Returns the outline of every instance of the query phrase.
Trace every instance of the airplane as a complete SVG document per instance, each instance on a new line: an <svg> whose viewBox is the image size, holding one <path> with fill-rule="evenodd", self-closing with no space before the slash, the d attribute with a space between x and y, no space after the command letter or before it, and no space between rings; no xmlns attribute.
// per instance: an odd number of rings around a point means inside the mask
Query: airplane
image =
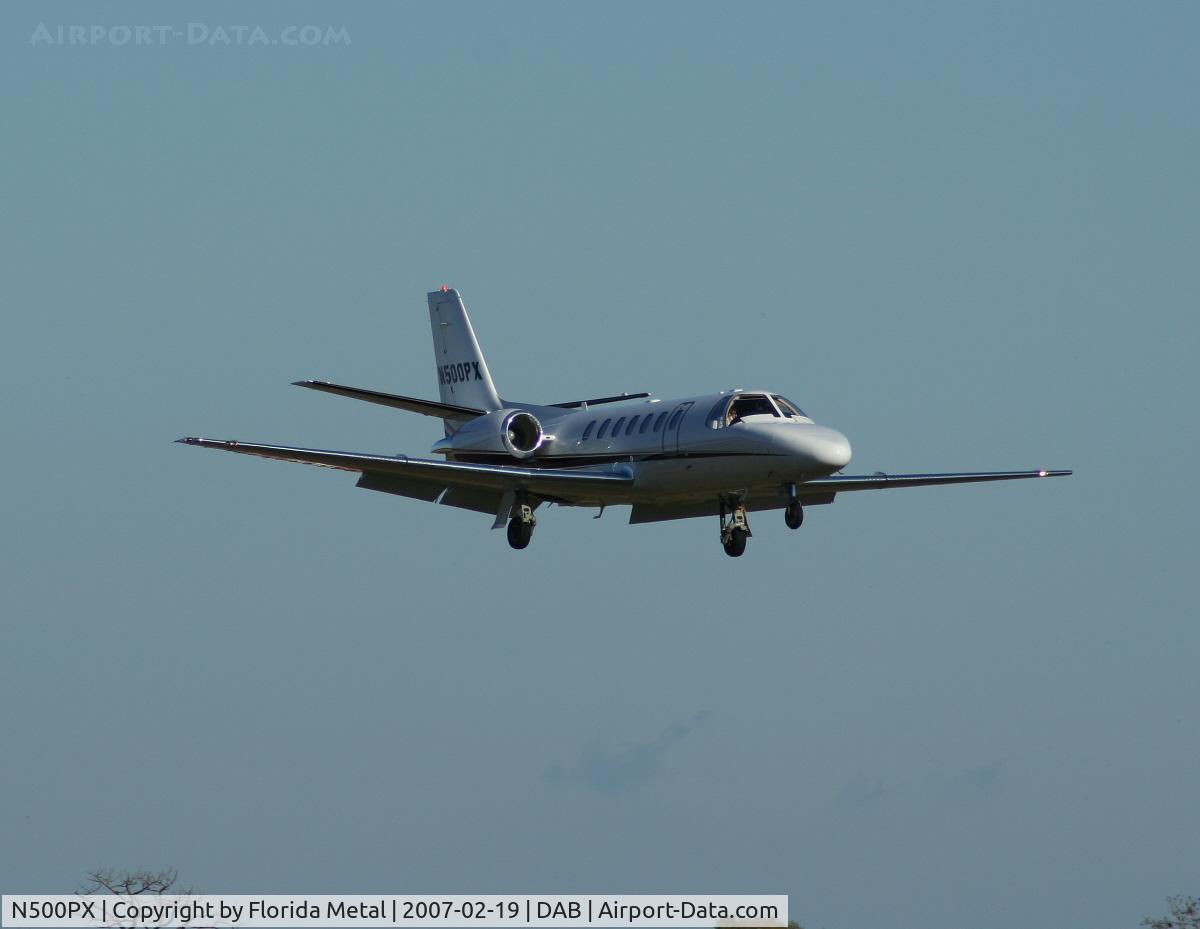
<svg viewBox="0 0 1200 929"><path fill-rule="evenodd" d="M297 386L442 419L445 436L430 449L437 459L352 453L191 437L176 440L184 444L356 472L358 487L491 514L493 530L507 526L507 540L514 550L529 546L540 504L599 508L598 519L609 506L630 505L630 524L699 517L718 517L721 543L728 556L741 557L751 536L748 512L783 509L786 526L799 529L807 506L831 504L840 492L1067 476L1071 470L842 475L851 458L851 445L843 433L817 423L783 395L764 389L740 389L666 400L642 392L547 404L504 401L497 391L459 292L445 285L427 295L440 393L439 402L320 381L297 381Z"/></svg>

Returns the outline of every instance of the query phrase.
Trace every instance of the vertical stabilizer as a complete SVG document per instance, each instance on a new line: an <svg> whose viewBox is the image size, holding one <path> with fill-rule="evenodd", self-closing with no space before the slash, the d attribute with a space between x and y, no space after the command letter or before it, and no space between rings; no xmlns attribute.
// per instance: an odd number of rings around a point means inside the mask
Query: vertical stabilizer
<svg viewBox="0 0 1200 929"><path fill-rule="evenodd" d="M502 406L460 295L456 290L445 287L428 294L428 301L441 401L490 411L500 410Z"/></svg>

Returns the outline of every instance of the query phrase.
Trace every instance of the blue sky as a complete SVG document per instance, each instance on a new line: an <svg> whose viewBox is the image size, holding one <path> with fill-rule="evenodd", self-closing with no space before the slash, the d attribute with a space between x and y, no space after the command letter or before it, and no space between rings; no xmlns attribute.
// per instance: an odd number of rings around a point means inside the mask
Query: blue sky
<svg viewBox="0 0 1200 929"><path fill-rule="evenodd" d="M1193 403L1197 394L1198 19L1194 4L516 4L6 5L0 9L4 145L0 357L4 616L0 631L0 874L5 892L67 892L90 867L175 868L207 892L787 892L805 926L1133 927L1173 893L1197 891L1198 656ZM295 389L289 381L314 378L436 397L424 292L446 282L462 290L501 393L535 402L647 389L664 398L743 384L776 388L852 439L855 471L1075 467L1068 481L847 495L790 533L778 514L759 514L746 558L726 559L707 520L626 527L624 514L546 510L531 548L513 553L485 516L358 491L346 474L185 449L170 440L189 434L421 455L439 435L431 420ZM313 47L30 43L38 24L259 25L272 37L291 24L344 27L351 43Z"/></svg>

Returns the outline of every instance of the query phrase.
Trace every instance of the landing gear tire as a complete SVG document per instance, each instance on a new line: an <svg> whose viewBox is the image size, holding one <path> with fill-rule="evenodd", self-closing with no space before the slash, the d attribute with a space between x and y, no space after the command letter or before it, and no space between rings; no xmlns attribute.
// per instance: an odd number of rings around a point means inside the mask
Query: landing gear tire
<svg viewBox="0 0 1200 929"><path fill-rule="evenodd" d="M731 501L722 497L719 502L720 530L720 539L725 552L731 557L739 557L745 552L747 540L752 534L748 523L746 507L740 499L735 498ZM732 501L732 510L727 509Z"/></svg>
<svg viewBox="0 0 1200 929"><path fill-rule="evenodd" d="M748 531L740 528L734 528L729 531L726 539L723 543L725 553L731 557L739 557L745 552L748 536Z"/></svg>
<svg viewBox="0 0 1200 929"><path fill-rule="evenodd" d="M793 530L797 529L802 525L804 517L803 508L799 501L793 501L785 507L785 522L788 527Z"/></svg>
<svg viewBox="0 0 1200 929"><path fill-rule="evenodd" d="M533 522L528 522L516 517L509 519L507 530L507 538L511 547L518 550L525 549L530 543L534 526Z"/></svg>

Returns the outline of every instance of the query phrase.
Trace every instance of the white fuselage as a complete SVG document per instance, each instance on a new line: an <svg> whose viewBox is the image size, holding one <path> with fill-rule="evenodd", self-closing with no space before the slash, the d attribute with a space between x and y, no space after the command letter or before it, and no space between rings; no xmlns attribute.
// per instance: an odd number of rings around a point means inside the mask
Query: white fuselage
<svg viewBox="0 0 1200 929"><path fill-rule="evenodd" d="M740 390L666 401L656 400L573 410L524 404L505 404L505 412L523 410L535 416L543 429L540 442L520 463L527 467L566 468L620 463L635 474L633 486L619 495L596 503L667 503L703 496L712 499L727 493L750 499L766 495L775 501L788 485L828 475L848 465L851 457L850 443L841 432L816 424L797 409L769 392ZM478 438L493 424L472 429L473 422L433 447L452 460L498 462L512 457L499 450L483 450ZM762 408L730 421L729 409L739 403Z"/></svg>

